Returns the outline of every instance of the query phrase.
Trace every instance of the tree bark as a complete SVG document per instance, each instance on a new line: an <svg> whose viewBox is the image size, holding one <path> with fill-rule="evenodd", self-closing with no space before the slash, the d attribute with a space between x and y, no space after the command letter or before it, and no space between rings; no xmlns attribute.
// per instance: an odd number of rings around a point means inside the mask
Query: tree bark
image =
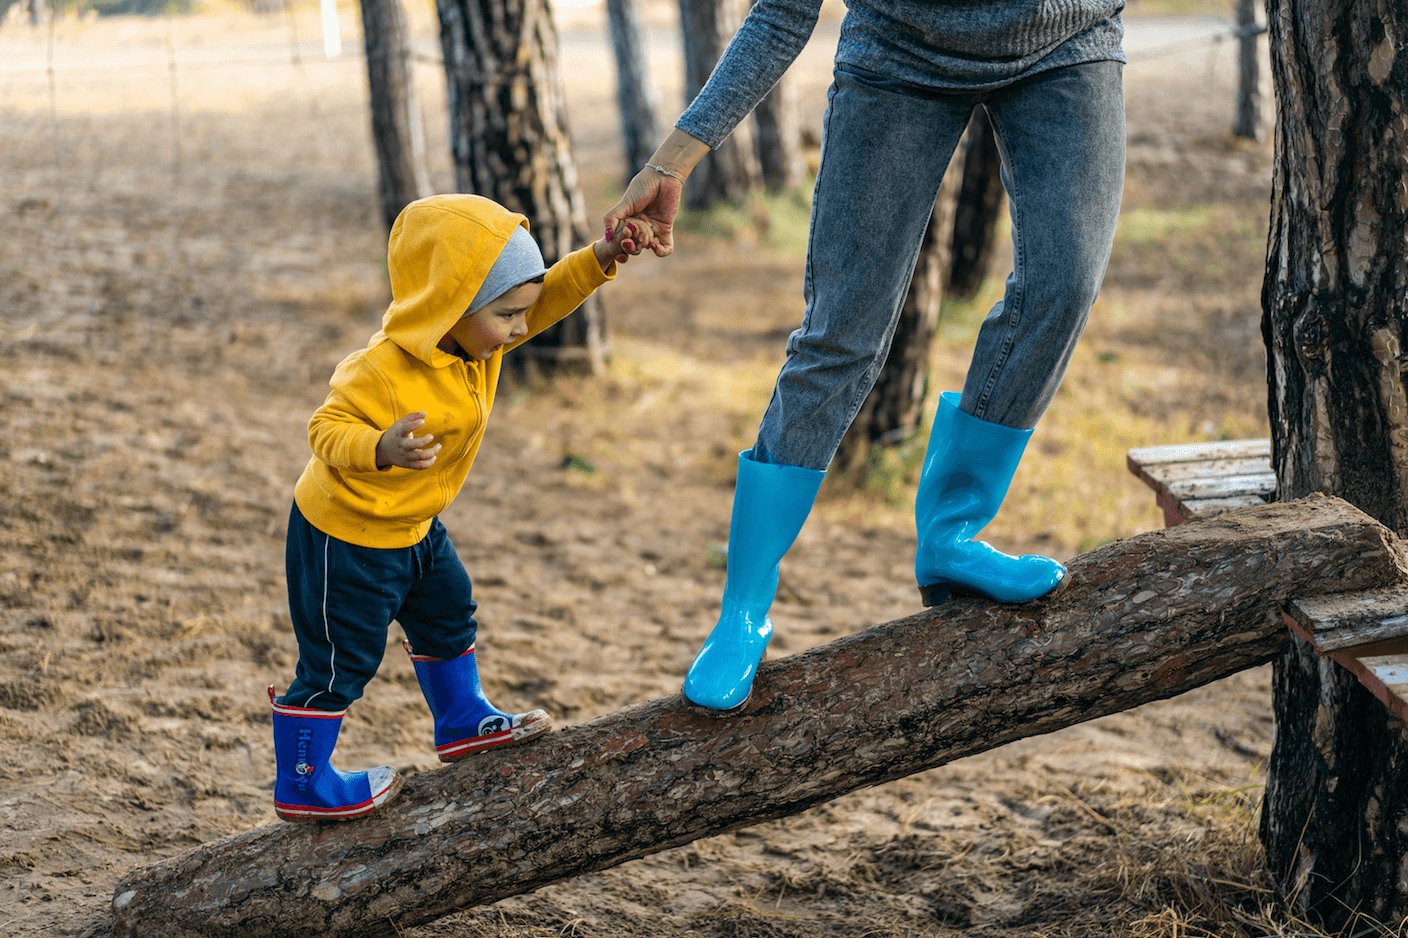
<svg viewBox="0 0 1408 938"><path fill-rule="evenodd" d="M953 171L956 160L951 160L938 194L923 240L887 356L874 384L839 445L833 464L843 473L855 473L851 478L856 484L865 481L862 471L870 462L876 447L901 443L918 431L928 390L928 363L939 322L946 273L949 269L955 204L959 187L959 174Z"/></svg>
<svg viewBox="0 0 1408 938"><path fill-rule="evenodd" d="M1401 37L1408 35L1408 7L1403 3L1355 2L1315 5L1278 0L1268 6L1272 68L1279 102L1272 211L1263 294L1263 332L1268 351L1269 413L1279 500L1319 491L1341 496L1399 533L1408 531L1408 399L1404 385L1408 298L1408 57L1402 54ZM1408 915L1408 800L1408 753L1403 725L1385 712L1345 669L1320 661L1298 640L1276 666L1275 707L1278 730L1270 764L1260 831L1269 864L1297 913L1336 933L1365 915L1394 927Z"/></svg>
<svg viewBox="0 0 1408 938"><path fill-rule="evenodd" d="M372 134L379 165L379 192L384 224L389 232L401 210L412 201L430 195L431 190L425 157L426 147L420 109L415 95L413 62L405 14L400 0L360 0L370 93Z"/></svg>
<svg viewBox="0 0 1408 938"><path fill-rule="evenodd" d="M1261 140L1261 101L1256 9L1258 0L1236 0L1236 16L1239 35L1238 67L1239 75L1237 109L1233 130L1235 136L1253 140Z"/></svg>
<svg viewBox="0 0 1408 938"><path fill-rule="evenodd" d="M954 218L951 259L947 282L949 295L955 298L967 299L976 295L985 280L995 245L996 226L1004 203L1005 192L1001 178L1001 156L987 111L979 105L974 111L967 129L963 149L963 171Z"/></svg>
<svg viewBox="0 0 1408 938"><path fill-rule="evenodd" d="M750 123L745 120L717 147L713 148L692 172L685 186L684 199L686 207L695 210L705 210L718 201L742 203L762 178ZM685 68L685 101L692 101L704 86L723 52L742 20L743 0L679 0Z"/></svg>
<svg viewBox="0 0 1408 938"><path fill-rule="evenodd" d="M785 72L774 87L755 109L754 118L757 131L756 148L763 184L770 190L788 190L800 188L806 180L807 168L802 145L799 96L795 80L790 70Z"/></svg>
<svg viewBox="0 0 1408 938"><path fill-rule="evenodd" d="M636 0L607 0L608 26L617 69L618 106L620 110L625 157L623 184L628 182L649 160L659 142L657 112L659 108L658 96L649 77L643 32Z"/></svg>
<svg viewBox="0 0 1408 938"><path fill-rule="evenodd" d="M484 195L525 216L549 266L591 241L569 135L557 55L557 37L547 0L437 0L450 118L450 139L458 190ZM530 376L567 372L602 373L608 341L605 314L600 299L593 295L575 313L516 350L505 360L509 369Z"/></svg>
<svg viewBox="0 0 1408 938"><path fill-rule="evenodd" d="M1072 560L1069 586L1052 597L1019 606L966 598L764 665L746 709L725 718L703 714L674 696L637 705L548 736L523 749L497 750L408 780L397 799L367 820L324 826L271 823L130 873L116 888L114 928L120 936L280 938L390 935L468 906L486 903L708 836L796 813L854 790L905 776L1012 741L1174 695L1275 657L1288 641L1277 607L1294 597L1400 584L1408 573L1408 556L1390 532L1342 501L1315 496L1298 503L1265 506L1116 542Z"/></svg>

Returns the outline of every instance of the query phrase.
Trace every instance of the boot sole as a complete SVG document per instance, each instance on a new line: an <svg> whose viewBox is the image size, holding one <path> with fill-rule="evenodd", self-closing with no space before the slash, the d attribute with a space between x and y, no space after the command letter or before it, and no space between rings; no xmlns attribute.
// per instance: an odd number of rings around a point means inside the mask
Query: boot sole
<svg viewBox="0 0 1408 938"><path fill-rule="evenodd" d="M939 583L919 587L922 602L925 607L937 606L951 598L965 596L983 598L1008 604L1018 604L1055 595L1063 590L1069 580L1069 575L1064 575L1053 588L1045 593L1027 600L1021 600L1010 602L998 599L980 591L953 583Z"/></svg>
<svg viewBox="0 0 1408 938"><path fill-rule="evenodd" d="M499 734L486 737L477 737L446 745L454 751L440 752L439 759L442 763L451 763L460 761L486 749L513 746L528 742L544 734L552 728L552 717L545 713L541 718L525 723Z"/></svg>
<svg viewBox="0 0 1408 938"><path fill-rule="evenodd" d="M751 699L751 687L749 694L740 703L728 708L718 708L695 702L686 695L681 694L684 701L691 709L709 716L722 717L733 715L743 710Z"/></svg>

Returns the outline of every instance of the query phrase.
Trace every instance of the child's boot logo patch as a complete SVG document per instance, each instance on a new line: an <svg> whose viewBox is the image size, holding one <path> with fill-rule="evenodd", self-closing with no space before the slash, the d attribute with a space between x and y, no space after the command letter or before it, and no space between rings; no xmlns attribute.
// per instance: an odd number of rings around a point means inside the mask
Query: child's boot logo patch
<svg viewBox="0 0 1408 938"><path fill-rule="evenodd" d="M479 724L477 734L479 736L483 736L501 733L509 728L509 719L506 715L500 714L496 714L483 718Z"/></svg>

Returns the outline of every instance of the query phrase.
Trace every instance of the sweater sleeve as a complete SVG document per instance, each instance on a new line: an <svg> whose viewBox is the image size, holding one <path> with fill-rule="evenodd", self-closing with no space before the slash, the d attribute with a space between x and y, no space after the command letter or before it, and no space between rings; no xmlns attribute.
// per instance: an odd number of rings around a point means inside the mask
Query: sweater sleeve
<svg viewBox="0 0 1408 938"><path fill-rule="evenodd" d="M505 351L517 347L574 312L601 285L615 278L617 266L613 261L610 272L603 272L591 245L570 254L553 265L546 274L542 293L527 315L528 334L506 347Z"/></svg>
<svg viewBox="0 0 1408 938"><path fill-rule="evenodd" d="M804 48L818 21L822 0L758 0L729 44L704 87L674 125L712 147L717 147L768 93Z"/></svg>
<svg viewBox="0 0 1408 938"><path fill-rule="evenodd" d="M331 391L323 404L309 420L309 442L314 455L332 468L346 472L376 472L376 447L384 430L367 411L375 409L365 393L369 385L383 389L385 384L380 374L359 357L353 356L339 365L331 380Z"/></svg>

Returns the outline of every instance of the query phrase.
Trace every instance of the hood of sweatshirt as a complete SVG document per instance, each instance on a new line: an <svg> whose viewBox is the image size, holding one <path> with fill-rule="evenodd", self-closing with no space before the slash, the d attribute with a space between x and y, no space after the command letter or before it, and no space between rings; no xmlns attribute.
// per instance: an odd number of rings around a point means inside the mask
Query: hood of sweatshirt
<svg viewBox="0 0 1408 938"><path fill-rule="evenodd" d="M393 299L384 317L382 332L410 355L434 367L445 366L458 359L436 348L437 343L465 313L514 229L520 225L527 227L527 219L484 197L464 194L436 195L410 203L401 213L392 228L388 245L388 267Z"/></svg>

